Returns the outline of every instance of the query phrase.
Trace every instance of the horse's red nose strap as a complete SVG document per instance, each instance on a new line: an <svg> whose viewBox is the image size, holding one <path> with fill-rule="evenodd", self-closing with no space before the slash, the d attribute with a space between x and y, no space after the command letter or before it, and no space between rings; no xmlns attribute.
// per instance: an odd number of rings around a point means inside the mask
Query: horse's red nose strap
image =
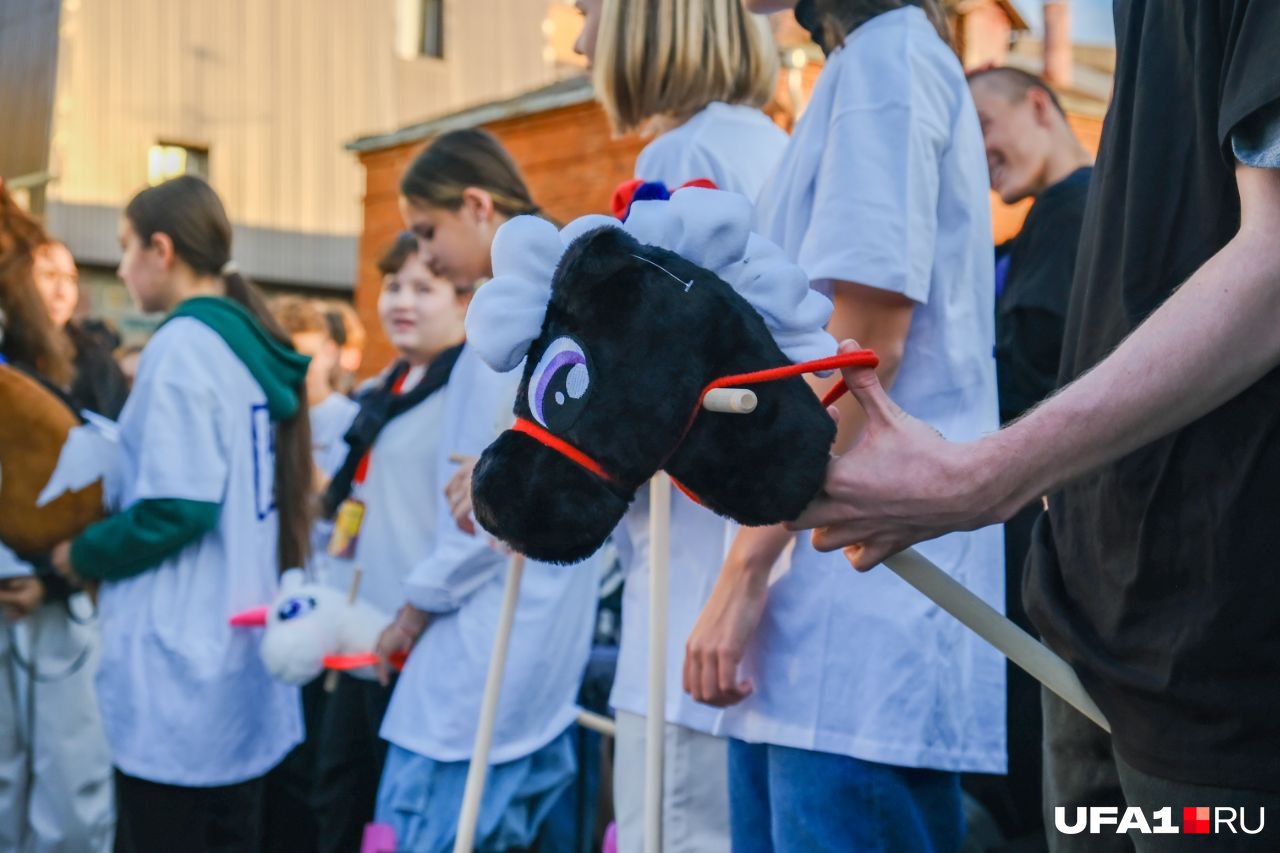
<svg viewBox="0 0 1280 853"><path fill-rule="evenodd" d="M678 450L700 411L708 393L716 388L737 387L847 367L860 366L875 368L879 362L878 357L872 350L858 350L821 359L748 373L721 377L708 384L701 393L697 404L679 440L663 460L663 465ZM560 453L605 481L618 485L620 481L592 457L538 425L523 418L517 418L512 430L528 435L548 447ZM846 384L842 378L822 399L823 407L830 406L848 391ZM697 503L702 503L693 492L672 478L681 491Z"/></svg>
<svg viewBox="0 0 1280 853"><path fill-rule="evenodd" d="M551 449L555 450L602 479L612 483L617 483L616 478L590 456L536 424L523 418L517 418L512 428L513 431L528 435Z"/></svg>

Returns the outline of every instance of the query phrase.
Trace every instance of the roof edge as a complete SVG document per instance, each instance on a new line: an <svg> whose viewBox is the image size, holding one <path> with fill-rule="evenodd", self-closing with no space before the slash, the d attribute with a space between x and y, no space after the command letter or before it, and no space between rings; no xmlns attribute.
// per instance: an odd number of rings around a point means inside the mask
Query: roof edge
<svg viewBox="0 0 1280 853"><path fill-rule="evenodd" d="M491 101L438 116L386 133L363 136L345 144L344 149L357 153L371 152L415 142L450 131L474 127L500 120L516 118L552 109L576 105L593 100L594 94L590 79L585 75L577 75L506 99Z"/></svg>

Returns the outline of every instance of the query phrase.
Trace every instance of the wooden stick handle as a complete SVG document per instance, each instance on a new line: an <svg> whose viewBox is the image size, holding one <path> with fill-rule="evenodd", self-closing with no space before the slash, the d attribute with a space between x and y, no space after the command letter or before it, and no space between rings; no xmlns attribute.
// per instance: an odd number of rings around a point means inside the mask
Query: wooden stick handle
<svg viewBox="0 0 1280 853"><path fill-rule="evenodd" d="M488 762L505 665L525 561L523 555L513 554L510 559L499 620L487 675L473 751L468 770L453 853L472 853L479 809L488 769Z"/></svg>
<svg viewBox="0 0 1280 853"><path fill-rule="evenodd" d="M750 414L756 409L758 402L756 394L749 389L737 388L717 388L708 392L703 401L703 408L709 411L722 413L739 414Z"/></svg>
<svg viewBox="0 0 1280 853"><path fill-rule="evenodd" d="M616 737L616 722L608 717L585 710L581 710L578 715L576 721L579 726L609 737Z"/></svg>
<svg viewBox="0 0 1280 853"><path fill-rule="evenodd" d="M356 602L362 580L362 569L357 565L353 570L352 576L348 591L347 602L350 606ZM337 687L339 675L339 671L335 669L330 669L325 676L323 688L326 693L334 693Z"/></svg>
<svg viewBox="0 0 1280 853"><path fill-rule="evenodd" d="M885 559L885 565L948 613L972 630L1043 685L1109 733L1111 728L1104 715L1085 690L1074 671L1065 661L912 548Z"/></svg>
<svg viewBox="0 0 1280 853"><path fill-rule="evenodd" d="M644 808L644 853L662 853L663 776L665 737L665 711L667 668L667 639L668 627L671 483L667 473L660 471L650 480L649 521L649 560L650 566L648 702L646 724Z"/></svg>

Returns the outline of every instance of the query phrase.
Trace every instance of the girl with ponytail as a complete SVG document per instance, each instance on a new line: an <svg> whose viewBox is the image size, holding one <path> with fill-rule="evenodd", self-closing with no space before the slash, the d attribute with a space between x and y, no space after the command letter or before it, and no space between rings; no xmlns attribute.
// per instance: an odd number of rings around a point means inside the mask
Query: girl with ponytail
<svg viewBox="0 0 1280 853"><path fill-rule="evenodd" d="M169 315L142 353L134 389L120 418L119 512L55 551L54 563L65 575L98 582L103 651L97 686L117 779L119 805L117 850L254 849L258 841L263 777L302 737L297 691L270 679L259 659L255 636L229 627L227 615L274 598L278 572L305 564L309 545L310 440L304 386L307 363L272 318L259 291L241 275L232 259L231 226L218 196L204 181L188 175L147 189L130 201L119 226L122 259L118 272L140 310Z"/></svg>
<svg viewBox="0 0 1280 853"><path fill-rule="evenodd" d="M385 549L378 570L397 573L402 606L378 643L381 654L410 653L395 687L379 734L390 744L377 795L376 820L393 827L397 850L445 850L452 849L496 625L499 619L508 562L470 517L469 465L458 466L455 454L477 456L512 422L520 371L499 374L487 367L473 349L463 341L445 387L434 444L421 447L431 466L430 501L414 501L417 520L414 548ZM569 568L529 560L525 566L500 699L475 845L480 852L535 848L549 811L573 782L575 763L571 728L595 619L597 568L592 560ZM411 164L401 183L401 208L407 226L417 235L431 271L466 293L492 277L491 248L496 230L514 215L539 213L513 160L492 135L480 130L459 130L439 136ZM366 525L373 525L376 507L370 504Z"/></svg>

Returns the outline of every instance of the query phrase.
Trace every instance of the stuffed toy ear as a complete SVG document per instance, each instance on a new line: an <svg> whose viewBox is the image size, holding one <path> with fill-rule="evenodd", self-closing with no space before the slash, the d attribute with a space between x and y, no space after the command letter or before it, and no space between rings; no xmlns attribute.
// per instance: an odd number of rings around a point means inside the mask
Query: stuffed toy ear
<svg viewBox="0 0 1280 853"><path fill-rule="evenodd" d="M741 194L692 187L682 189L672 195L668 204L682 226L680 237L674 248L676 253L712 271L718 271L743 257L751 231L753 211L750 201Z"/></svg>
<svg viewBox="0 0 1280 853"><path fill-rule="evenodd" d="M564 248L555 226L540 217L520 216L510 220L499 228L492 247L493 279L481 286L472 299L465 322L468 342L491 368L500 372L510 371L522 361L529 346L538 336L544 319L555 269Z"/></svg>
<svg viewBox="0 0 1280 853"><path fill-rule="evenodd" d="M835 339L824 330L833 308L829 299L811 287L807 276L801 268L789 261L779 247L759 235L751 234L742 257L721 271L721 275L760 315L781 350L795 363L833 356L838 348Z"/></svg>
<svg viewBox="0 0 1280 853"><path fill-rule="evenodd" d="M599 228L622 228L622 225L616 218L600 214L588 214L574 220L560 230L559 235L563 252L580 237Z"/></svg>

